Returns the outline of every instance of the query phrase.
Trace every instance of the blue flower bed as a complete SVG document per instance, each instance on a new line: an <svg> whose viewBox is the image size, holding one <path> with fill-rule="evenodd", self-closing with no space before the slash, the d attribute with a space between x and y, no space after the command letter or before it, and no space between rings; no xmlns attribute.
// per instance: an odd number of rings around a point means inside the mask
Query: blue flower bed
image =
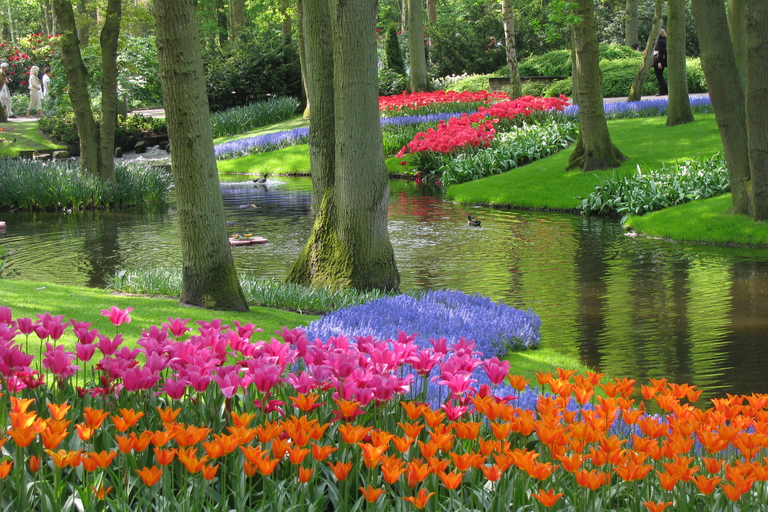
<svg viewBox="0 0 768 512"><path fill-rule="evenodd" d="M215 145L214 148L216 159L229 159L247 155L247 154L270 151L303 143L307 140L309 133L309 128L304 127L286 131L278 132L250 137Z"/></svg>

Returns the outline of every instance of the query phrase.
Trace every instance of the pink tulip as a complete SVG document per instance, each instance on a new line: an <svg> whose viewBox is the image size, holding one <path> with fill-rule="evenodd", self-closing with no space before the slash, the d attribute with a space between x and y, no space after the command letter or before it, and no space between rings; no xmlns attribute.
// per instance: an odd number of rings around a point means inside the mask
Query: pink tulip
<svg viewBox="0 0 768 512"><path fill-rule="evenodd" d="M498 357L494 357L483 361L483 368L492 384L499 386L501 384L510 372L510 362L508 361L501 362Z"/></svg>
<svg viewBox="0 0 768 512"><path fill-rule="evenodd" d="M51 344L46 342L46 346L47 350L44 354L42 363L43 367L50 370L53 374L62 379L66 378L74 374L80 367L71 364L77 354L65 351L62 344L54 348Z"/></svg>
<svg viewBox="0 0 768 512"><path fill-rule="evenodd" d="M12 320L12 309L4 305L0 305L0 324L11 324Z"/></svg>
<svg viewBox="0 0 768 512"><path fill-rule="evenodd" d="M96 346L92 344L76 343L75 347L77 357L82 361L86 362L90 361L94 354L96 349Z"/></svg>
<svg viewBox="0 0 768 512"><path fill-rule="evenodd" d="M133 309L132 307L128 307L124 310L120 310L117 306L111 306L110 309L105 309L101 310L101 315L108 317L111 322L116 326L120 326L124 323L130 323L131 319L129 314Z"/></svg>
<svg viewBox="0 0 768 512"><path fill-rule="evenodd" d="M191 320L189 318L182 320L180 318L176 318L172 319L168 316L168 322L164 322L161 326L167 327L170 332L177 338L183 336L186 332L192 329L185 325Z"/></svg>

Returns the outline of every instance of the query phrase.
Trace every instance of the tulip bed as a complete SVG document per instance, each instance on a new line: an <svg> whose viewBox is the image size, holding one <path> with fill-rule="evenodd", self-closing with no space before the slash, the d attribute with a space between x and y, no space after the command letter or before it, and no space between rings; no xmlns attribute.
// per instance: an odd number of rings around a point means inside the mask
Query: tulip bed
<svg viewBox="0 0 768 512"><path fill-rule="evenodd" d="M4 395L0 399L0 419L4 426L0 467L0 505L3 510L179 510L183 511L310 510L576 510L765 510L768 474L768 395L715 398L707 409L693 407L701 391L661 379L636 389L635 381L562 370L537 374L538 387L510 373L509 363L480 353L472 340L431 339L427 344L401 332L396 340L338 336L309 340L301 329L283 329L276 338L260 342L254 325L199 322L195 333L181 318L147 328L133 349L124 345L118 326L130 320L130 308L102 310L115 326L115 336L100 333L88 323L40 313L37 319L14 318L11 309L0 305L0 371ZM429 380L443 389L438 401L430 406L424 401ZM69 329L78 340L75 352L67 351L60 340ZM475 371L483 372L489 384L478 384ZM660 412L646 413L647 404Z"/></svg>

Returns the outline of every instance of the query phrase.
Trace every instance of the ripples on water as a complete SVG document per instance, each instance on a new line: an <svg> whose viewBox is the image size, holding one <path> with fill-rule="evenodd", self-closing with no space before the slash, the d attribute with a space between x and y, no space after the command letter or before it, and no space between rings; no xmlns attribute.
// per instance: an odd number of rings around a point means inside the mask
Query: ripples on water
<svg viewBox="0 0 768 512"><path fill-rule="evenodd" d="M510 211L468 207L442 201L439 190L420 188L409 182L392 182L389 216L390 233L404 289L451 288L488 295L513 306L533 309L542 319L542 343L612 374L640 379L666 377L677 382L691 382L705 388L707 396L735 393L768 392L765 369L768 362L768 258L765 250L683 244L626 235L617 220L547 212ZM174 207L156 207L115 212L33 213L2 213L9 229L0 235L0 245L9 252L4 277L102 287L105 277L120 269L158 266L179 267L181 259ZM292 179L279 186L256 187L250 182L223 183L222 190L230 231L267 236L269 244L232 248L237 267L270 278L282 279L306 242L313 223L311 184L308 179ZM467 212L483 221L480 228L469 228L466 223Z"/></svg>

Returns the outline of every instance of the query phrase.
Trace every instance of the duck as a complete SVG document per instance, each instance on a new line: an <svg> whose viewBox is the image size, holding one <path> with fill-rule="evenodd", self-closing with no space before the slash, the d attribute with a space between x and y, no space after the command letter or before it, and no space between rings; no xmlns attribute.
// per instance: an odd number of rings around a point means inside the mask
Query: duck
<svg viewBox="0 0 768 512"><path fill-rule="evenodd" d="M268 178L265 177L261 178L253 179L253 182L258 184L262 184L266 183L267 179Z"/></svg>
<svg viewBox="0 0 768 512"><path fill-rule="evenodd" d="M469 226L474 227L478 227L481 225L481 221L474 219L472 219L471 215L467 215L468 222L467 220L468 227Z"/></svg>

